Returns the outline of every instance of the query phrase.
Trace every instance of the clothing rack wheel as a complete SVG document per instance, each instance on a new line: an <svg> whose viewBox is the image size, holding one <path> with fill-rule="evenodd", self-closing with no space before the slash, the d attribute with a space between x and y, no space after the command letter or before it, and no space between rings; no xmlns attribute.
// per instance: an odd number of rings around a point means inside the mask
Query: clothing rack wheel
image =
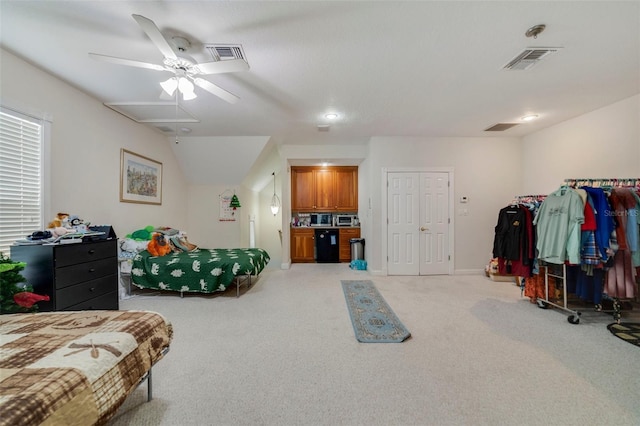
<svg viewBox="0 0 640 426"><path fill-rule="evenodd" d="M567 318L568 322L572 324L579 324L580 320L580 317L581 313L577 311L577 315L569 315Z"/></svg>
<svg viewBox="0 0 640 426"><path fill-rule="evenodd" d="M547 302L541 299L537 299L536 302L538 307L542 309L548 309L549 305Z"/></svg>
<svg viewBox="0 0 640 426"><path fill-rule="evenodd" d="M611 313L614 321L619 324L621 323L621 319L623 307L624 302L617 298L610 298L612 305L612 309L605 309L602 304L595 304L595 312Z"/></svg>

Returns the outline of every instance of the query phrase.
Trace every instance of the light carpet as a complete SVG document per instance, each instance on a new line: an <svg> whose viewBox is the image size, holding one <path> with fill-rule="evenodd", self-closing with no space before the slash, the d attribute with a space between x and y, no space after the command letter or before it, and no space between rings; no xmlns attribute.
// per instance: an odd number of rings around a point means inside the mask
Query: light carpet
<svg viewBox="0 0 640 426"><path fill-rule="evenodd" d="M520 295L520 289L511 283L492 281L482 274L426 277L380 276L350 269L346 264L293 264L289 270L266 269L250 289L241 288L241 297L236 299L234 290L214 296L146 294L135 290L133 298L121 301L121 309L144 309L162 312L174 325L174 338L169 354L153 368L154 399L147 403L145 385L137 389L109 426L151 425L155 426L252 425L270 426L485 425L563 425L640 425L639 381L640 350L612 335L605 326L613 321L609 314L584 310L579 325L568 324L565 313L555 309L542 310ZM355 339L339 281L371 279L413 336L402 344L362 344ZM624 322L640 322L635 309L622 317Z"/></svg>

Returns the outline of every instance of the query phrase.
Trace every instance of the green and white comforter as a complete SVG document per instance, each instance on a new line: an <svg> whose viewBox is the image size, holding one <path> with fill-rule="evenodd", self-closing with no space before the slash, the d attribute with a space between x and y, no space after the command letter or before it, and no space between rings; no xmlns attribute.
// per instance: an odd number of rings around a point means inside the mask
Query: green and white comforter
<svg viewBox="0 0 640 426"><path fill-rule="evenodd" d="M271 259L264 249L254 248L220 249L199 249L191 252L173 253L163 256L153 256L146 250L142 251L134 258L131 273L133 284L140 288L144 288L190 292L212 293L218 291L223 291L234 282L235 276L258 275Z"/></svg>

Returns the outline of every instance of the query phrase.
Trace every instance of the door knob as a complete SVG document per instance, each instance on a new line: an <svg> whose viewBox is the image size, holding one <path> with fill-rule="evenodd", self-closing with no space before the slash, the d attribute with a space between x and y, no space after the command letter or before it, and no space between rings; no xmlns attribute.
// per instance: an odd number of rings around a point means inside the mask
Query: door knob
<svg viewBox="0 0 640 426"><path fill-rule="evenodd" d="M428 231L428 228L424 227L422 227L421 226L420 231Z"/></svg>

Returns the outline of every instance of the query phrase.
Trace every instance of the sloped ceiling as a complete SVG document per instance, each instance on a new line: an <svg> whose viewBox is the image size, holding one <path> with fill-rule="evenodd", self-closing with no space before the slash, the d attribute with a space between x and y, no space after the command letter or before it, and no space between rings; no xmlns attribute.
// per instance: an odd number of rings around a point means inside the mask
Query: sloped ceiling
<svg viewBox="0 0 640 426"><path fill-rule="evenodd" d="M204 185L214 182L218 184L231 184L235 185L241 183L247 175L269 140L269 137L261 136L253 137L180 137L176 144L175 140L171 145L181 168L186 178L191 184Z"/></svg>

